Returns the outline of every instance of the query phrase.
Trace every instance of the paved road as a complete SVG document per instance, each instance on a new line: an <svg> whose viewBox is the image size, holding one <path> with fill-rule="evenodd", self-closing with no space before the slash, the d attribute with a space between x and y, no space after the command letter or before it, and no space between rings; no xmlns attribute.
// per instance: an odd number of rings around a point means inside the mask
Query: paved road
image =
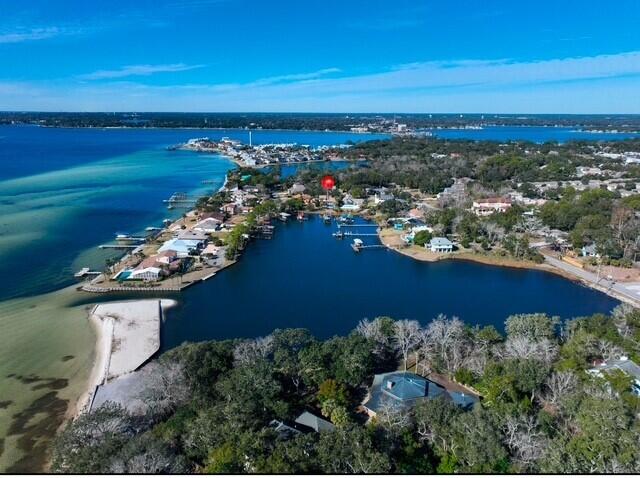
<svg viewBox="0 0 640 478"><path fill-rule="evenodd" d="M547 254L543 254L547 263L578 277L589 283L598 285L608 290L612 290L621 295L630 299L640 306L640 283L636 282L632 282L622 283L609 280L601 276L598 278L597 274L579 268Z"/></svg>

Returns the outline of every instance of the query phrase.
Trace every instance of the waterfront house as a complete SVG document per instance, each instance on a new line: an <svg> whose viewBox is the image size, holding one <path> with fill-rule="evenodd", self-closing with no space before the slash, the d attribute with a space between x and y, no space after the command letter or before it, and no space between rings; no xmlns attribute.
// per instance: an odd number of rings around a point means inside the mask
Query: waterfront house
<svg viewBox="0 0 640 478"><path fill-rule="evenodd" d="M438 253L448 253L452 252L454 247L453 243L444 237L433 237L429 243L425 244L425 248L429 249L431 252Z"/></svg>
<svg viewBox="0 0 640 478"><path fill-rule="evenodd" d="M143 267L138 266L134 270L130 271L130 273L127 278L127 280L134 280L155 281L159 280L164 273L162 269L158 267Z"/></svg>
<svg viewBox="0 0 640 478"><path fill-rule="evenodd" d="M200 214L199 219L202 220L208 219L210 218L215 220L221 223L225 221L225 214L221 212L216 211L212 212L205 212Z"/></svg>
<svg viewBox="0 0 640 478"><path fill-rule="evenodd" d="M346 194L343 199L343 205L341 206L341 210L346 211L352 211L350 212L359 211L364 202L364 199L357 198L353 198L350 194Z"/></svg>
<svg viewBox="0 0 640 478"><path fill-rule="evenodd" d="M178 259L178 255L176 251L170 249L162 252L153 257L157 263L167 265L173 262Z"/></svg>
<svg viewBox="0 0 640 478"><path fill-rule="evenodd" d="M495 213L503 213L510 209L512 204L510 198L494 197L496 198L489 198L473 201L472 210L477 216L488 216Z"/></svg>
<svg viewBox="0 0 640 478"><path fill-rule="evenodd" d="M374 417L381 409L390 406L407 409L412 407L421 401L438 398L450 401L465 409L471 408L480 400L474 395L447 389L441 385L410 372L395 371L381 374L376 374L366 400L363 405L369 416Z"/></svg>
<svg viewBox="0 0 640 478"><path fill-rule="evenodd" d="M179 240L194 241L198 243L205 243L208 239L208 235L202 231L192 230L182 230L177 237Z"/></svg>
<svg viewBox="0 0 640 478"><path fill-rule="evenodd" d="M219 227L222 222L214 218L207 218L201 220L194 226L192 230L198 232L207 233L211 233L216 231Z"/></svg>
<svg viewBox="0 0 640 478"><path fill-rule="evenodd" d="M603 362L597 365L595 368L588 370L588 373L597 377L604 378L607 372L621 371L633 380L632 387L632 392L640 397L640 366L639 366L625 356L621 356L618 360L614 360L607 362Z"/></svg>
<svg viewBox="0 0 640 478"><path fill-rule="evenodd" d="M218 256L220 248L219 247L214 245L215 244L209 244L202 250L201 255L205 257L209 257L214 258Z"/></svg>
<svg viewBox="0 0 640 478"><path fill-rule="evenodd" d="M170 250L175 251L178 258L188 257L191 251L197 249L200 243L199 241L182 240L175 238L165 242L158 250L159 254L160 253Z"/></svg>

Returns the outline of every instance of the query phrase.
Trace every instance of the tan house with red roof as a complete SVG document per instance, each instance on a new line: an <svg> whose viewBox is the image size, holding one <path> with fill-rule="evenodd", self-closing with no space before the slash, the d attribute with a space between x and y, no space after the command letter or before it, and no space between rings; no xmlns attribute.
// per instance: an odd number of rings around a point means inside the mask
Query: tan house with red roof
<svg viewBox="0 0 640 478"><path fill-rule="evenodd" d="M511 199L503 197L496 197L492 198L486 198L473 201L472 210L477 216L488 216L495 213L503 213L510 209L512 205Z"/></svg>

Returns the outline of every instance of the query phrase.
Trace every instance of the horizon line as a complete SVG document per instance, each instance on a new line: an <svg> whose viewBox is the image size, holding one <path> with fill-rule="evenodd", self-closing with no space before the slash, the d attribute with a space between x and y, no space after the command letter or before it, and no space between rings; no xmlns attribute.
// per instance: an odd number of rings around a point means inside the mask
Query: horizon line
<svg viewBox="0 0 640 478"><path fill-rule="evenodd" d="M493 116L504 115L512 116L516 115L539 116L557 115L564 116L609 116L613 115L624 116L640 116L640 113L627 113L619 112L597 113L572 113L552 112L538 113L516 112L421 112L404 112L400 111L392 112L383 112L325 111L246 111L242 110L234 111L176 111L172 110L152 111L119 110L115 111L93 110L82 111L74 110L0 110L0 114L54 114L58 113L71 114L196 114L200 115L213 114L267 114L272 115L309 114L332 115L411 115L419 116L434 115L489 115Z"/></svg>

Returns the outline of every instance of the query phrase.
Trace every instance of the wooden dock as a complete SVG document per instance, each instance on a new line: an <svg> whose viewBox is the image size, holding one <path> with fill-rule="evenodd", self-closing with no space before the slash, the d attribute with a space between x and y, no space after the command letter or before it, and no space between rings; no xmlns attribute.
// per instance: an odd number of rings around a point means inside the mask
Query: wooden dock
<svg viewBox="0 0 640 478"><path fill-rule="evenodd" d="M360 252L361 250L372 249L382 249L382 248L386 249L387 247L388 246L382 244L372 245L366 245L358 246L354 244L350 244L355 253L356 252Z"/></svg>
<svg viewBox="0 0 640 478"><path fill-rule="evenodd" d="M376 224L340 224L339 222L338 227L338 228L347 227L373 227L377 228L380 227Z"/></svg>
<svg viewBox="0 0 640 478"><path fill-rule="evenodd" d="M376 233L361 233L349 231L347 232L346 232L341 233L345 236L378 236L378 234Z"/></svg>

